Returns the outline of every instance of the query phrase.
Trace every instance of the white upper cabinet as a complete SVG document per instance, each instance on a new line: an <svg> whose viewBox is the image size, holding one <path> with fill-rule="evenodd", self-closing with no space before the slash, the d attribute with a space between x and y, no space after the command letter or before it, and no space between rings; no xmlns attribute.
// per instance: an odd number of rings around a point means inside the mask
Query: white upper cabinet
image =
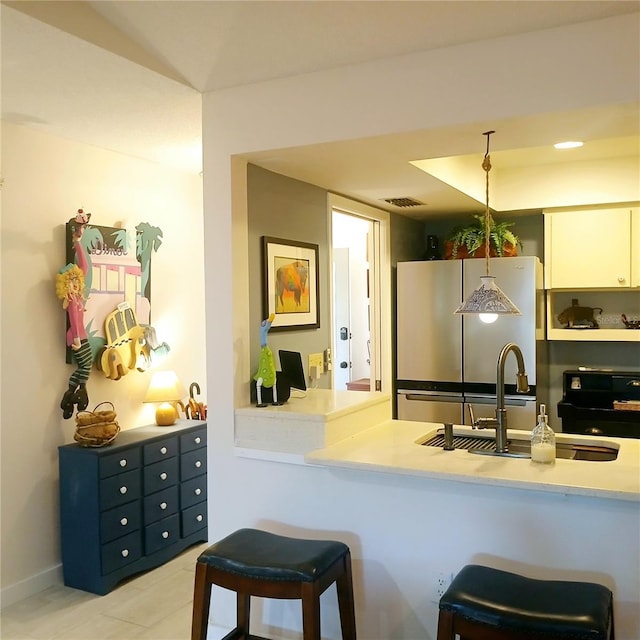
<svg viewBox="0 0 640 640"><path fill-rule="evenodd" d="M631 230L631 285L633 287L640 287L640 207L632 209Z"/></svg>
<svg viewBox="0 0 640 640"><path fill-rule="evenodd" d="M545 289L566 289L595 288L604 289L640 287L640 208L620 207L616 208L589 210L572 210L548 212L544 213L545 235Z"/></svg>
<svg viewBox="0 0 640 640"><path fill-rule="evenodd" d="M619 341L640 342L640 330L630 330L625 326L624 317L633 320L640 318L640 206L601 209L559 210L544 213L545 237L545 287L547 291L547 339L552 340ZM573 306L592 309L595 322L579 323L573 327L560 317L568 308Z"/></svg>

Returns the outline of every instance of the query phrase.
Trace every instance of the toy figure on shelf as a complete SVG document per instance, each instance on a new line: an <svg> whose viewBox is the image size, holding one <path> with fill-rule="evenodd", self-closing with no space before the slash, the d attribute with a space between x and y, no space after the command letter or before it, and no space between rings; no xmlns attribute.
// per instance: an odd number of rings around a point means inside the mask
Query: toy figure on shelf
<svg viewBox="0 0 640 640"><path fill-rule="evenodd" d="M70 263L61 269L56 276L56 295L63 301L62 306L67 311L69 328L67 332L67 344L71 349L77 367L68 380L68 388L64 393L60 405L65 419L70 418L73 414L75 406L80 411L85 410L89 403L86 385L90 373L92 362L92 353L84 323L85 299L85 278L88 268L88 259L80 241L85 227L88 223L91 215L79 209L75 217L69 221L71 226L73 243L77 264Z"/></svg>
<svg viewBox="0 0 640 640"><path fill-rule="evenodd" d="M272 312L268 319L262 321L260 331L261 349L258 370L254 377L256 383L257 407L263 407L267 406L262 400L262 387L271 388L273 395L273 404L278 405L276 382L276 369L273 354L267 343L267 335L275 316Z"/></svg>

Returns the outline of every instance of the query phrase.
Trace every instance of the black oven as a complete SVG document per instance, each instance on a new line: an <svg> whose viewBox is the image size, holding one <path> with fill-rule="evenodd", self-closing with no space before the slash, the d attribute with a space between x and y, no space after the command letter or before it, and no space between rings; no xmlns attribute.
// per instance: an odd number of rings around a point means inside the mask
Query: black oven
<svg viewBox="0 0 640 640"><path fill-rule="evenodd" d="M563 372L563 398L558 404L558 413L562 422L562 431L568 433L592 435L606 435L615 437L640 438L640 372L628 371L614 371L595 369L576 369Z"/></svg>

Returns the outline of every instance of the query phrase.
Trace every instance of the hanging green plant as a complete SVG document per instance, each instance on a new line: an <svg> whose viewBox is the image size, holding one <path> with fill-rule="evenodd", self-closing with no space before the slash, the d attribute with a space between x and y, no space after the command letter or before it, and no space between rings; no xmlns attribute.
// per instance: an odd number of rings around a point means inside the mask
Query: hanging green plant
<svg viewBox="0 0 640 640"><path fill-rule="evenodd" d="M446 242L446 259L452 259L470 257L484 257L486 244L486 227L484 214L473 214L474 222L466 226L456 226L451 232ZM514 256L522 246L520 239L509 229L516 223L510 222L500 222L496 223L491 215L489 216L490 255L499 257Z"/></svg>

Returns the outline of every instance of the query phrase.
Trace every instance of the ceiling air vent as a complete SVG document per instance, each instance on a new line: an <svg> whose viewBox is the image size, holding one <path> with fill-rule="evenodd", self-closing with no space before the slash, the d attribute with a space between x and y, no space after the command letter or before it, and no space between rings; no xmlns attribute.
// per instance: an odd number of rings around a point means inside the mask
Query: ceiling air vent
<svg viewBox="0 0 640 640"><path fill-rule="evenodd" d="M414 199L410 197L401 197L397 198L383 198L384 201L395 206L404 208L407 207L421 206L421 205L425 204Z"/></svg>

